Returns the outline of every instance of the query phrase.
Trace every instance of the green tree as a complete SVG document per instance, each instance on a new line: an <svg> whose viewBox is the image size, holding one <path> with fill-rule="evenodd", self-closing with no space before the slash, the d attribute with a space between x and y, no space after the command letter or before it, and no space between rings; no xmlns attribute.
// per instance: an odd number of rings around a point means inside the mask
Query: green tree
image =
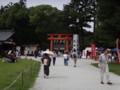
<svg viewBox="0 0 120 90"><path fill-rule="evenodd" d="M116 0L98 0L98 4L97 8L98 6L97 17L97 25L95 35L96 39L96 43L100 46L108 47L112 48L115 47L115 40L120 37L120 17L119 19L120 11L120 5L119 7L120 1Z"/></svg>
<svg viewBox="0 0 120 90"><path fill-rule="evenodd" d="M52 33L78 33L80 36L81 47L85 46L84 43L84 37L86 34L87 36L85 39L86 40L88 40L85 44L88 45L88 42L91 37L92 34L88 32L85 31L85 27L90 27L88 23L92 21L93 13L94 13L93 8L94 10L93 3L94 0L71 0L71 4L70 2L69 4L64 6L64 10L62 11L61 11L56 8L49 5L41 5L33 7L27 8L26 5L26 0L21 0L17 3L10 3L7 5L3 7L4 6L1 6L0 13L0 29L14 29L15 31L15 39L16 43L20 45L25 44L34 43L39 43L42 49L48 48L49 44L49 42L47 39L47 34ZM89 36L88 38L88 34L90 34L90 37Z"/></svg>
<svg viewBox="0 0 120 90"><path fill-rule="evenodd" d="M41 47L45 46L43 47L48 47L48 44L45 42L42 41L47 41L47 34L52 33L57 33L58 31L58 27L59 29L58 25L57 18L59 14L60 11L56 8L51 7L53 6L47 5L39 5L41 6L32 7L29 9L30 15L30 24L31 28L35 29L35 33L37 34L39 41L40 39Z"/></svg>
<svg viewBox="0 0 120 90"><path fill-rule="evenodd" d="M94 0L71 0L71 2L67 5L64 6L64 9L62 15L63 13L62 18L63 21L65 26L72 29L73 31L71 32L76 33L80 35L80 43L83 50L84 46L85 48L84 39L85 34L84 36L85 30L85 28L90 28L90 25L87 23L93 21L92 19L94 10L93 4L94 6Z"/></svg>
<svg viewBox="0 0 120 90"><path fill-rule="evenodd" d="M29 14L28 10L25 5L25 0L20 0L20 2L16 3L12 4L14 3L11 3L6 6L2 7L0 11L1 11L0 16L1 17L0 20L1 18L0 23L0 28L5 30L8 29L6 30L11 29L9 30L13 29L15 32L15 37L16 41L18 44L22 44L26 42L26 43L30 41L29 39L28 41L28 37L30 39L32 38L32 34L30 38L28 32L30 33L28 25L29 25Z"/></svg>

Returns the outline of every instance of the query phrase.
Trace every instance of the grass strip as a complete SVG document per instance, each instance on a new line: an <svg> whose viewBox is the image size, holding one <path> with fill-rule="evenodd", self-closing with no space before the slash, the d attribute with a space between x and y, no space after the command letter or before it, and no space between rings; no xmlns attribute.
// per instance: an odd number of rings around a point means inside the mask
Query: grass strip
<svg viewBox="0 0 120 90"><path fill-rule="evenodd" d="M113 62L108 64L109 66L109 71L114 73L115 74L120 76L120 64ZM98 68L98 63L94 63L90 64Z"/></svg>
<svg viewBox="0 0 120 90"><path fill-rule="evenodd" d="M32 87L34 83L36 78L38 75L40 68L40 62L32 60L27 60L21 59L16 63L4 63L3 64L2 59L0 59L0 90L2 90L10 85L18 76L21 72L23 69L23 74L21 76L14 85L13 85L7 90L27 90Z"/></svg>

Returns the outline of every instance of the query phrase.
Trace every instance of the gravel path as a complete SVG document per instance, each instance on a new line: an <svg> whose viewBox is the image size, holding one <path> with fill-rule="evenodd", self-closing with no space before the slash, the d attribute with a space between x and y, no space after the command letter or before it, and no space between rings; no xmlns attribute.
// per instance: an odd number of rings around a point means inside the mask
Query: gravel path
<svg viewBox="0 0 120 90"><path fill-rule="evenodd" d="M104 80L105 84L100 84L100 80L99 69L94 67L90 65L92 62L96 62L90 59L78 59L77 63L77 67L73 67L73 62L70 58L69 62L69 66L64 66L63 62L63 58L62 57L58 57L56 63L56 65L55 66L51 65L50 70L50 76L46 79L42 77L44 77L43 72L43 67L42 67L38 77L36 80L35 84L34 85L30 90L120 90L120 76L118 76L114 74L110 73L111 80L113 83L113 85L108 85L107 86L106 81L105 82Z"/></svg>

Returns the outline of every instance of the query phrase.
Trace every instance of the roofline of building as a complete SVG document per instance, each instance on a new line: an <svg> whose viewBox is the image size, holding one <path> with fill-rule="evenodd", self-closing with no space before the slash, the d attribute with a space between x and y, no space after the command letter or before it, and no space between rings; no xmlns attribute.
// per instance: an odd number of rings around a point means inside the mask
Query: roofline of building
<svg viewBox="0 0 120 90"><path fill-rule="evenodd" d="M0 32L14 32L14 30L0 30Z"/></svg>

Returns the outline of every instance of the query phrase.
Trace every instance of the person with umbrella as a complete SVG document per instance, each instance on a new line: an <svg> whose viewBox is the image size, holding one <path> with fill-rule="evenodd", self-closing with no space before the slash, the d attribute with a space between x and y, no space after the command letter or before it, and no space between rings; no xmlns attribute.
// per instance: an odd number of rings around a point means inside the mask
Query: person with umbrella
<svg viewBox="0 0 120 90"><path fill-rule="evenodd" d="M51 51L46 51L42 53L44 53L44 54L42 58L41 59L42 63L44 66L44 78L48 78L49 74L49 69L51 61L51 58L48 56L52 54Z"/></svg>

